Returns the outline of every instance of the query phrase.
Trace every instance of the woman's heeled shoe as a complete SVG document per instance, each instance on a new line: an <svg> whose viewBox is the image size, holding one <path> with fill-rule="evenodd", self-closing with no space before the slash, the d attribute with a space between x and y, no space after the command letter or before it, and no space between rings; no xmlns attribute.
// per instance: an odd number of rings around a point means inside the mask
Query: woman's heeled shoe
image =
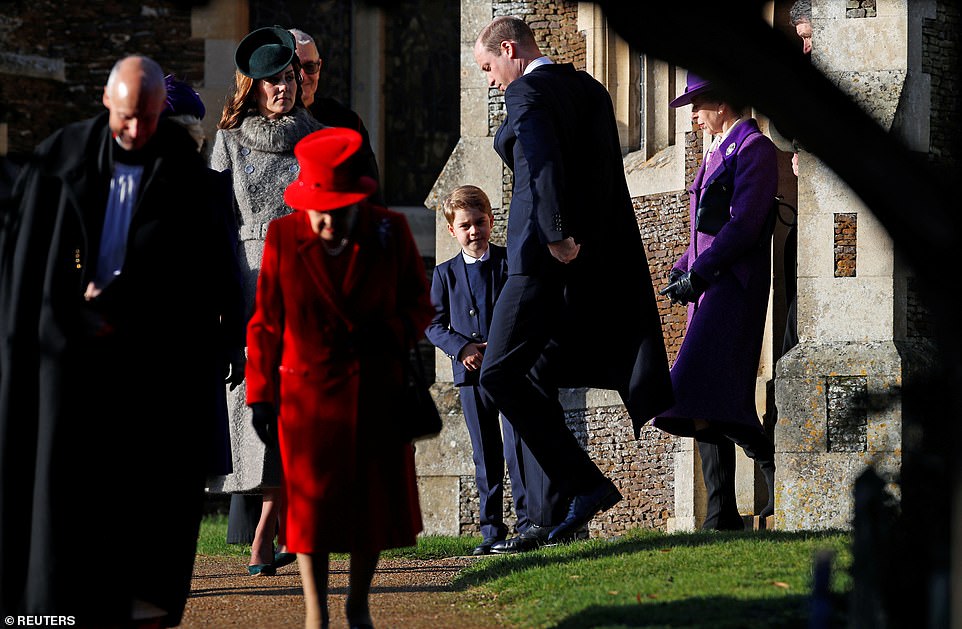
<svg viewBox="0 0 962 629"><path fill-rule="evenodd" d="M278 552L274 556L273 567L276 569L286 566L296 561L296 553Z"/></svg>
<svg viewBox="0 0 962 629"><path fill-rule="evenodd" d="M255 564L253 565L247 565L249 576L274 576L276 573L276 567L272 564Z"/></svg>

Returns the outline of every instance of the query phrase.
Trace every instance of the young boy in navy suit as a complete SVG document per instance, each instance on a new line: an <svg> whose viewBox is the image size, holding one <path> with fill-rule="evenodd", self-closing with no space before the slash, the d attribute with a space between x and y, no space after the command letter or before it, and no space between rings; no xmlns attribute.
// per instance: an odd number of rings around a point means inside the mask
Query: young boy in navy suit
<svg viewBox="0 0 962 629"><path fill-rule="evenodd" d="M523 535L534 523L530 521L525 477L534 476L539 496L533 496L540 506L541 495L549 485L539 469L528 470L523 444L507 421L499 422L499 412L477 384L483 358L493 306L507 277L507 265L505 248L489 243L493 215L487 195L478 187L466 185L457 188L444 199L442 206L450 234L457 239L462 248L459 254L435 267L430 297L435 308L435 316L426 331L427 338L452 359L454 385L458 387L463 411L471 440L480 502L480 522L483 542L473 550L475 555L526 550L515 543L504 549L505 544L519 539L505 540L508 530L503 520L503 480L505 463L510 477L518 532ZM540 545L540 541L527 544L531 549Z"/></svg>

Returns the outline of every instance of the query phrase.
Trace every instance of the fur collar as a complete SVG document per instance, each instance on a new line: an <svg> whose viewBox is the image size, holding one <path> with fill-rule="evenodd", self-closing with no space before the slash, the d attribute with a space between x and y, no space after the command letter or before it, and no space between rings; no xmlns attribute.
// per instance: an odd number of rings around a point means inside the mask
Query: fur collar
<svg viewBox="0 0 962 629"><path fill-rule="evenodd" d="M241 144L260 151L280 153L291 152L297 142L305 136L322 126L305 108L297 107L291 114L272 120L258 114L250 115L243 120L238 130Z"/></svg>

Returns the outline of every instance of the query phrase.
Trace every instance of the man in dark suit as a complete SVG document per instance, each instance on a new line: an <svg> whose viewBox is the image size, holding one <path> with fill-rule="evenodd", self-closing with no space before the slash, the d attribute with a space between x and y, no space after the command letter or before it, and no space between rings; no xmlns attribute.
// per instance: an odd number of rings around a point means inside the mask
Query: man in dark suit
<svg viewBox="0 0 962 629"><path fill-rule="evenodd" d="M530 28L519 17L497 17L481 31L474 48L475 59L491 85L505 91L506 119L495 136L495 149L515 174L507 237L509 277L496 304L480 383L527 444L548 476L573 498L566 520L549 532L546 541L569 541L594 515L615 505L622 497L612 481L605 477L567 428L558 387L592 387L618 390L631 416L636 437L642 425L672 402L667 358L648 267L625 178L618 132L609 94L599 82L568 64L555 64L542 55Z"/></svg>

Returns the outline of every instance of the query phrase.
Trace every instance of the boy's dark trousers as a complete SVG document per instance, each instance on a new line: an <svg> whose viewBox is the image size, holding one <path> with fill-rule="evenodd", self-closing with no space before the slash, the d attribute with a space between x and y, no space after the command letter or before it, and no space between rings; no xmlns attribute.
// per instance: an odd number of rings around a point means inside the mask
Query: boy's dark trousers
<svg viewBox="0 0 962 629"><path fill-rule="evenodd" d="M502 430L497 410L476 384L458 386L463 411L472 446L475 476L479 497L481 534L484 539L505 539L509 531L504 523L503 500L505 463L510 477L512 495L516 516L516 527L520 533L530 525L527 513L526 486L522 465L521 441L516 439L513 427L505 420Z"/></svg>

